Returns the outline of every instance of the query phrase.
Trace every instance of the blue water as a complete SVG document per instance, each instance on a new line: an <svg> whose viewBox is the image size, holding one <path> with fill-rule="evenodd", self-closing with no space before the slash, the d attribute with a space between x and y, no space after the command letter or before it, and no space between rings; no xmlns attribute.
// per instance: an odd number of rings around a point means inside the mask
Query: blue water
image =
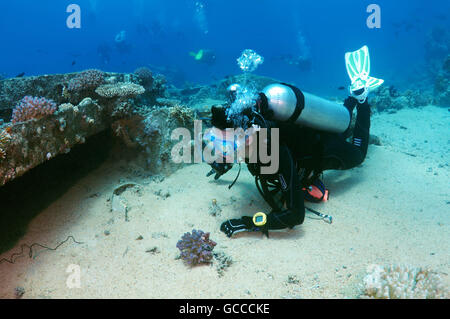
<svg viewBox="0 0 450 319"><path fill-rule="evenodd" d="M450 9L450 1L440 0L427 1L417 0L345 0L341 1L329 0L316 1L302 0L128 0L21 0L7 1L0 1L0 73L12 76L22 73L32 75L73 72L93 68L117 72L132 72L139 66L151 66L163 73L166 69L171 82L182 87L186 82L209 83L227 75L240 73L236 60L244 49L253 49L264 57L265 61L254 73L294 83L304 89L319 93L334 94L339 86L346 86L348 81L344 63L344 53L358 49L365 44L369 46L372 58L372 76L384 78L389 83L405 87L418 81L417 74L423 74L426 67L426 56L427 36L436 26L450 31L450 20L446 16ZM73 2L81 7L81 29L69 29L66 25L66 7ZM381 29L369 29L365 23L369 15L365 10L370 3L377 3L381 9ZM311 63L311 69L302 70L283 61L280 56L301 56L306 50ZM196 62L188 53L202 49L212 50L216 56L216 62L211 65ZM126 31L126 39L122 48L118 48L114 38L122 30ZM304 42L299 41L299 34L303 36Z"/></svg>

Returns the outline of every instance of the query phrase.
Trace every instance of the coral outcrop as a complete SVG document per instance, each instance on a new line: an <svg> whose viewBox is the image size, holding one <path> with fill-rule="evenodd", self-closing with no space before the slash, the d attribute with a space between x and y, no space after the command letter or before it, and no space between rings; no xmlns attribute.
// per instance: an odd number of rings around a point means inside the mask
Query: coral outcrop
<svg viewBox="0 0 450 319"><path fill-rule="evenodd" d="M55 102L44 97L40 97L25 96L20 102L13 110L12 121L13 124L20 122L24 122L33 119L39 119L53 114L56 110L56 104Z"/></svg>
<svg viewBox="0 0 450 319"><path fill-rule="evenodd" d="M364 293L363 297L369 298L386 299L445 299L449 298L449 291L443 284L439 275L428 269L400 266L390 266L370 265L367 269L367 274L364 279Z"/></svg>
<svg viewBox="0 0 450 319"><path fill-rule="evenodd" d="M435 91L435 101L436 105L447 107L450 107L450 55L447 55L437 76L435 82L434 93Z"/></svg>
<svg viewBox="0 0 450 319"><path fill-rule="evenodd" d="M140 67L134 71L134 75L138 77L137 78L139 82L142 86L146 87L150 86L153 82L153 74L151 70L149 68L145 67Z"/></svg>
<svg viewBox="0 0 450 319"><path fill-rule="evenodd" d="M182 127L188 129L193 137L193 132L195 115L192 109L179 105L171 106L160 105L149 107L145 106L141 107L136 110L137 117L135 118L134 125L128 125L127 131L132 133L132 140L136 141L140 147L144 152L147 170L162 172L168 174L181 167L184 163L178 164L171 159L171 152L175 144L179 143L179 140L172 140L173 129Z"/></svg>
<svg viewBox="0 0 450 319"><path fill-rule="evenodd" d="M237 83L243 86L249 86L256 91L262 90L266 86L273 83L279 83L280 81L272 78L250 74L242 74L234 76L228 76L210 85L205 85L201 86L197 85L186 85L183 89L172 88L168 89L169 100L177 100L181 103L193 109L202 116L208 116L212 105L223 105L228 103L228 99L227 88L232 84Z"/></svg>
<svg viewBox="0 0 450 319"><path fill-rule="evenodd" d="M101 85L105 80L103 71L92 69L91 70L87 70L80 73L74 78L69 81L67 89L70 91L78 91L94 89Z"/></svg>
<svg viewBox="0 0 450 319"><path fill-rule="evenodd" d="M90 98L85 98L82 102L77 105L67 104L60 105L57 111L44 117L32 121L4 124L10 138L6 148L7 160L0 161L0 186L13 179L22 175L29 170L44 162L49 160L58 155L68 153L75 145L85 143L86 139L91 136L109 128L113 120L109 116L111 110L104 106L100 105Z"/></svg>
<svg viewBox="0 0 450 319"><path fill-rule="evenodd" d="M9 134L4 130L0 131L0 160L5 159L6 157L6 151L5 149L11 138Z"/></svg>
<svg viewBox="0 0 450 319"><path fill-rule="evenodd" d="M192 233L185 233L182 237L177 243L177 247L181 252L180 256L187 264L192 266L197 265L203 263L208 263L212 262L213 256L212 251L217 244L209 238L210 233L204 233L203 231L194 229Z"/></svg>
<svg viewBox="0 0 450 319"><path fill-rule="evenodd" d="M398 92L394 87L383 86L369 96L369 104L373 107L379 112L388 111L395 111L403 108L414 107L419 107L428 105L433 103L433 97L431 92L426 92L419 90L406 90L402 92Z"/></svg>
<svg viewBox="0 0 450 319"><path fill-rule="evenodd" d="M83 144L92 136L110 128L131 147L139 146L135 138L141 131L143 117L133 113L143 105L133 96L145 90L135 81L133 74L104 73L95 69L79 73L17 78L0 81L0 186L22 175L29 170L58 155L68 153L77 144ZM181 125L169 119L170 115L166 112L153 118L164 129L164 135L154 135L160 143L155 149L149 149L144 152L147 161L152 163L169 164L170 151L165 148L172 144L165 141L171 137L166 131L175 128L167 124ZM144 93L149 101L155 101L162 96L154 94L163 88L162 84L154 80L149 91ZM110 90L104 95L118 98L105 98L96 93L95 89L103 83L103 79L108 80ZM173 172L168 164L167 173ZM46 98L35 98L43 95ZM69 87L74 91L69 91Z"/></svg>
<svg viewBox="0 0 450 319"><path fill-rule="evenodd" d="M135 97L144 93L146 89L140 85L132 83L119 82L115 84L108 84L100 86L94 91L102 97L109 98L130 98Z"/></svg>
<svg viewBox="0 0 450 319"><path fill-rule="evenodd" d="M442 60L447 56L450 50L450 31L446 28L442 26L434 26L428 33L426 37L425 48L425 58L426 58L430 75L433 76L438 73L440 68L442 64Z"/></svg>

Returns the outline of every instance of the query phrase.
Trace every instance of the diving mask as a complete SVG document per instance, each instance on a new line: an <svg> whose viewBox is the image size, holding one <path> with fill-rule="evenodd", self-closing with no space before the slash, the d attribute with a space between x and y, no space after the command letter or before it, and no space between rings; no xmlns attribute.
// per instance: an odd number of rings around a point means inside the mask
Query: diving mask
<svg viewBox="0 0 450 319"><path fill-rule="evenodd" d="M231 129L221 130L215 127L213 127L205 132L203 139L211 155L213 152L214 154L211 159L211 162L216 161L222 161L225 163L239 163L245 161L245 146L253 143L254 135L259 128L253 127L245 131L241 129Z"/></svg>

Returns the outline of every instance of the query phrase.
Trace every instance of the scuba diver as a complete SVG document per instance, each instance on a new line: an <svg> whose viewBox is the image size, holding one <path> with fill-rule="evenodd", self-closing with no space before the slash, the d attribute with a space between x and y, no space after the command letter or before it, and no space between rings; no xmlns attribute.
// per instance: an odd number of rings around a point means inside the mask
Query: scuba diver
<svg viewBox="0 0 450 319"><path fill-rule="evenodd" d="M205 49L201 49L197 52L189 52L189 55L194 58L196 62L205 64L210 66L214 64L216 61L216 54L211 50Z"/></svg>
<svg viewBox="0 0 450 319"><path fill-rule="evenodd" d="M223 222L220 228L229 238L236 233L244 231L260 231L268 236L269 230L279 230L293 227L304 223L305 209L304 201L319 202L328 200L328 191L319 177L326 170L347 170L360 165L365 159L368 149L371 111L367 99L369 92L382 84L383 80L370 77L370 60L368 48L365 46L359 50L345 54L346 66L351 82L349 89L351 95L345 100L344 105L329 101L305 92L291 85L283 83L269 85L259 93L256 102L244 107L238 112L232 112L241 88L237 83L228 88L232 104L225 107L212 107L211 128L204 137L205 141L212 142L223 158L209 163L213 169L206 176L214 175L216 180L233 167L233 162L225 160L228 155L227 150L236 151L241 148L246 148L245 158L239 158L238 162L245 162L250 172L254 177L258 189L272 210L269 214L259 212L251 216L245 216ZM259 159L255 162L249 162L248 149L262 137L258 132L262 127L270 131L278 127L279 137L278 152L279 156L277 173L273 174L262 174L263 165ZM227 139L226 129L239 127L246 131L245 143L236 143L235 138ZM353 131L350 126L354 108L358 110ZM327 217L331 223L332 217L310 210L323 218ZM270 132L265 141L270 151ZM352 134L352 142L346 141Z"/></svg>

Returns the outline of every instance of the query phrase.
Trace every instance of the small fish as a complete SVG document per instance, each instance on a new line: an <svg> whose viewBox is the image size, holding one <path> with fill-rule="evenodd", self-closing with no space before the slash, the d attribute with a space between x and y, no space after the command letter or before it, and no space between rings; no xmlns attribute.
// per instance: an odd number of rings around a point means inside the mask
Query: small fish
<svg viewBox="0 0 450 319"><path fill-rule="evenodd" d="M339 88L338 86L338 90L345 90L345 87L344 86L340 86Z"/></svg>
<svg viewBox="0 0 450 319"><path fill-rule="evenodd" d="M76 61L74 59L71 64L73 67L76 63Z"/></svg>
<svg viewBox="0 0 450 319"><path fill-rule="evenodd" d="M25 72L23 72L19 74L15 77L17 78L20 78L24 76L25 74Z"/></svg>

